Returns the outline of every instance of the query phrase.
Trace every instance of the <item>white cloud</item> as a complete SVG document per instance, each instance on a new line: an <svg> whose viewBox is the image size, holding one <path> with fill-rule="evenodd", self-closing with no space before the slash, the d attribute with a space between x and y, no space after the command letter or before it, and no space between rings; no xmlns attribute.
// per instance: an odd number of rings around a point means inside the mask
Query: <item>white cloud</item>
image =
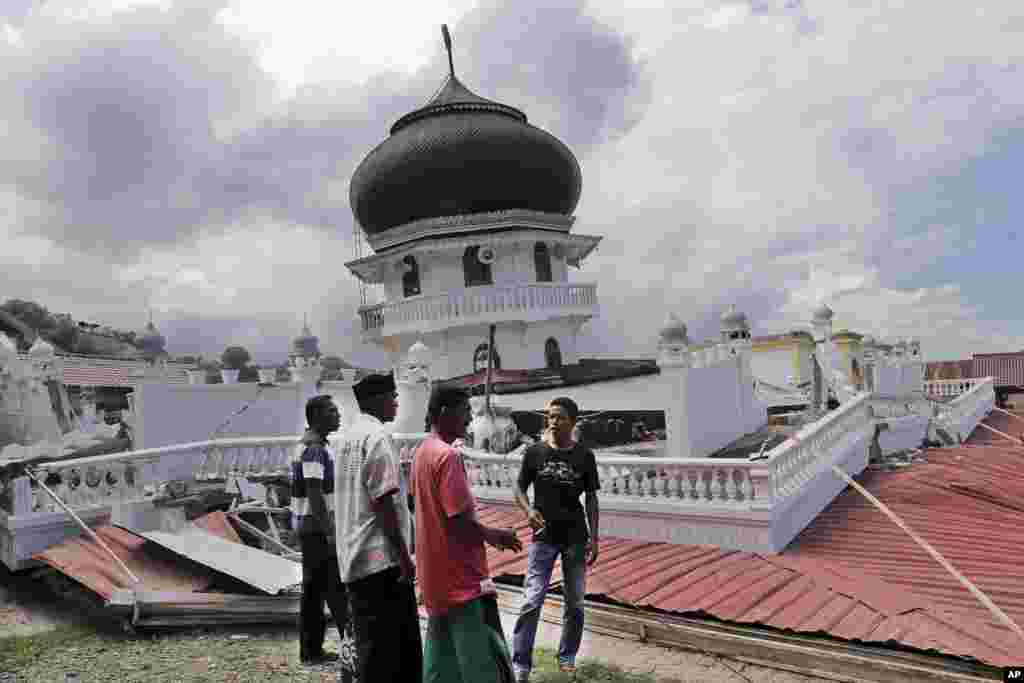
<svg viewBox="0 0 1024 683"><path fill-rule="evenodd" d="M732 301L743 301L760 332L779 331L804 321L817 301L829 300L843 324L875 335L918 336L931 357L1023 346L1019 321L991 321L983 316L984 302L966 300L956 271L947 272L944 285L900 290L896 275L923 271L961 247L973 248L978 226L932 225L920 230L899 222L894 202L914 187L988 152L992 135L1015 125L1023 114L1021 19L1016 2L967 3L635 2L589 1L586 10L632 40L623 46L641 65L645 91L602 87L569 94L563 91L587 82L589 63L560 64L552 54L519 54L474 31L508 29L509 46L540 29L493 2L269 3L256 0L229 2L63 2L49 2L23 26L5 25L0 46L0 94L19 78L35 76L43 93L64 92L65 83L38 75L76 55L76 37L116 46L123 33L161 26L154 7L176 23L205 28L161 53L160 69L190 79L181 93L198 92L195 104L180 96L133 102L132 116L151 116L151 126L115 133L89 157L92 128L63 136L34 122L20 98L0 118L0 136L17 142L0 148L0 284L5 292L124 327L138 327L150 305L165 319L194 317L241 320L224 335L254 345L270 334L294 334L305 311L327 347L358 349L352 327L358 287L342 264L351 257L348 181L357 161L386 134L401 96L422 96L443 77L439 23L453 25L458 69L472 88L524 109L533 122L575 139L585 176L576 230L606 236L577 279L598 281L604 314L584 346L649 351L666 312L677 312L697 330ZM107 182L105 175L130 164L143 176L156 166L139 143L162 131L170 138L150 194L125 192L136 177ZM121 240L143 232L157 221L163 241L147 243L120 264L94 253L98 241L115 253ZM102 189L113 199L93 213L69 212L60 202L72 189L91 203ZM124 101L125 93L91 86L65 106ZM129 214L119 233L103 222ZM989 210L983 203L973 209L979 226ZM134 135L124 150L117 148L118 133ZM120 28L114 22L126 12L137 18ZM68 127L82 118L55 119ZM233 43L214 29L226 26Z"/></svg>

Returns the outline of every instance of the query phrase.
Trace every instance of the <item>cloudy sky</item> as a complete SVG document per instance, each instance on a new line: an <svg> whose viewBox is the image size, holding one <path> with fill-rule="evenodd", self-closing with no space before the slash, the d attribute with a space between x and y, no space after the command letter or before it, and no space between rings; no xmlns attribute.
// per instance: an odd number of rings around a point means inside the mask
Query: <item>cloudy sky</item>
<svg viewBox="0 0 1024 683"><path fill-rule="evenodd" d="M1024 237L1016 221L1024 206L1017 179L1024 159L1024 11L1018 2L901 2L785 0L726 2L417 0L353 3L186 0L4 0L0 10L0 298L29 298L84 319L129 329L140 327L150 307L173 352L216 354L228 344L244 344L263 362L279 361L306 313L324 348L366 364L380 358L359 344L355 318L359 287L343 265L353 254L348 182L355 167L398 117L426 101L447 72L439 24L451 25L459 77L478 93L522 108L533 122L566 141L580 159L584 181L575 231L605 236L574 280L598 282L603 315L590 324L584 350L651 354L656 331L670 311L685 319L696 339L714 333L718 314L734 302L751 317L756 335L781 332L804 323L818 301L828 301L840 326L884 337L918 336L929 359L1024 348L1021 292Z"/></svg>

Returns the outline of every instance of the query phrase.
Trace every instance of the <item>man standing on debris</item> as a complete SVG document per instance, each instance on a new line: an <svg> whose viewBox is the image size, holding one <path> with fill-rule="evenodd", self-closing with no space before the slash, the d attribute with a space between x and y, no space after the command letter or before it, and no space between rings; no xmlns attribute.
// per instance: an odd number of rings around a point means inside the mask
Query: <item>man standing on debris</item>
<svg viewBox="0 0 1024 683"><path fill-rule="evenodd" d="M348 620L347 596L339 575L333 516L335 479L334 456L328 445L328 435L340 429L340 412L330 396L320 395L312 398L306 403L305 411L308 428L291 462L291 504L293 515L293 528L297 529L302 553L303 589L300 607L300 659L305 664L319 664L337 660L338 654L324 651L323 646L326 633L324 602L328 602L339 633L343 633Z"/></svg>
<svg viewBox="0 0 1024 683"><path fill-rule="evenodd" d="M515 490L515 499L534 532L528 555L528 564L520 613L513 631L513 661L517 682L528 682L532 665L532 653L538 624L555 560L561 555L564 600L563 629L557 656L561 671L575 673L575 658L581 642L584 622L585 567L594 563L598 556L599 513L597 495L599 482L594 453L572 438L578 412L577 403L566 397L552 399L544 408L548 425L541 441L525 450ZM535 505L531 505L525 491L533 485ZM586 521L579 497L584 493L586 498Z"/></svg>
<svg viewBox="0 0 1024 683"><path fill-rule="evenodd" d="M359 679L364 682L419 683L422 676L422 644L414 585L415 569L410 553L411 522L408 508L402 494L399 456L383 423L394 421L398 407L395 381L392 375L373 374L363 379L352 388L362 413L345 435L336 462L336 484L337 538L342 579L348 587L357 643Z"/></svg>
<svg viewBox="0 0 1024 683"><path fill-rule="evenodd" d="M464 438L470 417L469 396L463 389L434 389L427 410L432 434L418 447L413 462L412 489L416 504L416 522L418 549L416 560L424 605L429 616L425 648L423 683L474 683L478 682L513 683L511 662L498 611L495 586L490 577L484 543L500 549L521 550L523 546L512 529L485 528L475 517L475 501L470 489L461 455L451 444L458 438Z"/></svg>

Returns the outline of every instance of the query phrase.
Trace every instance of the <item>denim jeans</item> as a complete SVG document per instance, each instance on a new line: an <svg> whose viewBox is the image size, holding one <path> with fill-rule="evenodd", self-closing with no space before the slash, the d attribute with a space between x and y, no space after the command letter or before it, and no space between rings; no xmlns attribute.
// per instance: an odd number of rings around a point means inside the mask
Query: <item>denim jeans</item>
<svg viewBox="0 0 1024 683"><path fill-rule="evenodd" d="M562 633L558 653L559 662L563 664L573 664L581 642L584 623L583 601L585 593L585 544L574 544L566 546L535 541L529 546L527 575L524 584L522 605L513 632L513 665L517 675L532 670L532 654L538 625L555 561L560 554L562 564L564 604Z"/></svg>

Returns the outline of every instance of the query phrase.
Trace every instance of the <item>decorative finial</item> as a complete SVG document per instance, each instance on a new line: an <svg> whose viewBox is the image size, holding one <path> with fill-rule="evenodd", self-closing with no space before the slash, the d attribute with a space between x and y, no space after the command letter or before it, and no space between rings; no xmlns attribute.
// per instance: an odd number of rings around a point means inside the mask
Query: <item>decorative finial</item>
<svg viewBox="0 0 1024 683"><path fill-rule="evenodd" d="M447 24L442 24L442 33L448 57L451 78L455 78L452 53L452 45L451 36Z"/></svg>

